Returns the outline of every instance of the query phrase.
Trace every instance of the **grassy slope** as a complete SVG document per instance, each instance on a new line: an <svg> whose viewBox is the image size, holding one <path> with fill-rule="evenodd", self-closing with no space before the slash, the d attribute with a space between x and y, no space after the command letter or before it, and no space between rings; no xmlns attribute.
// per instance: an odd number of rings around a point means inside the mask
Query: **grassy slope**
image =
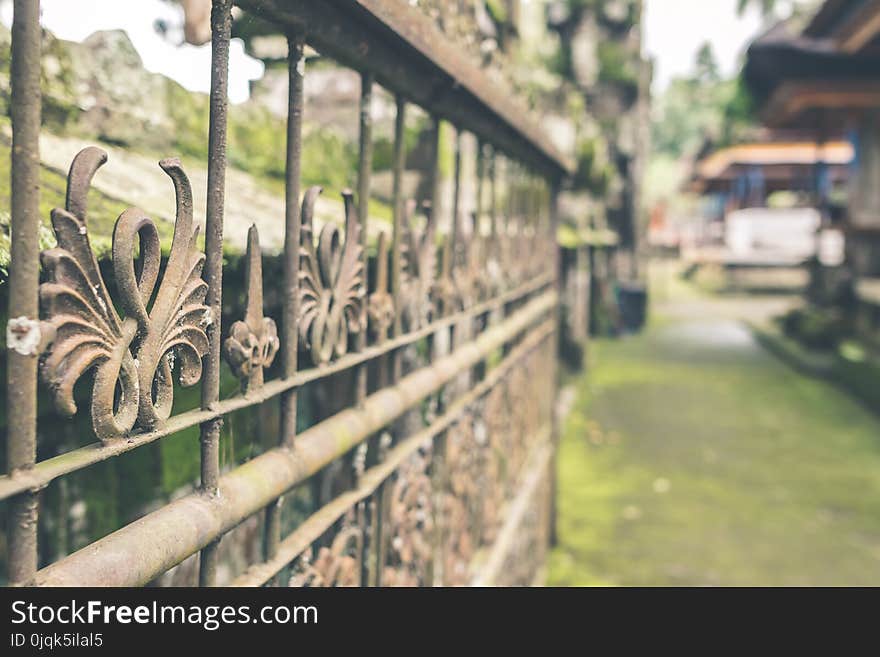
<svg viewBox="0 0 880 657"><path fill-rule="evenodd" d="M559 585L621 584L626 585L811 585L880 584L880 420L829 384L802 376L761 351L744 333L717 344L694 339L693 331L705 326L706 320L661 318L644 336L616 342L603 342L593 347L594 370L577 382L577 400L566 426L560 453L559 547L551 555L548 583ZM715 320L735 332L736 324Z"/></svg>

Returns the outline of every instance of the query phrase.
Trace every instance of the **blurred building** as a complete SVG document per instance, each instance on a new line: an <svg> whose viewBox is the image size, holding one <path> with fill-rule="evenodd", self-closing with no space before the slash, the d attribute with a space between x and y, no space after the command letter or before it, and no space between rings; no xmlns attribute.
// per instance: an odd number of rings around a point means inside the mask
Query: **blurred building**
<svg viewBox="0 0 880 657"><path fill-rule="evenodd" d="M806 140L777 139L769 141L745 143L701 153L695 162L685 186L685 191L718 198L718 207L725 211L750 207L766 207L769 197L780 192L788 192L799 197L801 202L819 207L834 203L833 192L842 188L847 184L854 153L853 145L844 139L821 143Z"/></svg>
<svg viewBox="0 0 880 657"><path fill-rule="evenodd" d="M831 274L832 281L820 277L815 302L844 301L852 291L865 303L880 306L880 296L876 292L880 278L880 122L880 3L869 0L826 0L808 21L789 20L778 23L754 41L749 48L744 72L745 80L757 102L762 122L772 128L798 129L810 133L818 143L824 144L838 134L844 134L852 146L853 157L842 214L839 218L846 240L845 266L823 274Z"/></svg>

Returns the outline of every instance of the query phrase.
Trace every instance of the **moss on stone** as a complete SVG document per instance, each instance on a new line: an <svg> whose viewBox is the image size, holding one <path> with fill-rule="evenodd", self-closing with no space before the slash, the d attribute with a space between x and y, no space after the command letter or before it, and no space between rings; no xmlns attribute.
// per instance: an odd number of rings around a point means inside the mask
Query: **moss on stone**
<svg viewBox="0 0 880 657"><path fill-rule="evenodd" d="M91 243L99 260L109 254L113 227L118 216L125 208L126 204L111 198L96 190L92 190L89 195L89 208L88 223ZM60 173L44 166L40 171L40 216L42 221L41 236L41 248L51 248L54 244L54 236L51 229L50 213L53 208L64 207L66 192L66 177ZM10 186L10 145L4 140L0 138L0 276L5 279L6 271L9 261L9 220L11 191ZM172 226L164 222L157 222L161 237L166 246L171 235Z"/></svg>
<svg viewBox="0 0 880 657"><path fill-rule="evenodd" d="M628 89L638 88L638 74L635 66L638 60L634 58L628 53L625 45L615 41L607 40L599 43L598 48L598 56L600 65L599 76L600 82L613 83L618 84Z"/></svg>

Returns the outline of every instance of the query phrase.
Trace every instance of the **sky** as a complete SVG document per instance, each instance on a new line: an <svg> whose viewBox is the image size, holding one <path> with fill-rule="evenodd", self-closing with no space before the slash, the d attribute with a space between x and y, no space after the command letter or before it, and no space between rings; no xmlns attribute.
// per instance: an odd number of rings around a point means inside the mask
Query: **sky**
<svg viewBox="0 0 880 657"><path fill-rule="evenodd" d="M124 29L141 57L147 70L164 74L193 91L208 92L210 87L210 44L199 47L186 44L179 46L164 39L153 29L156 19L163 18L176 24L182 22L182 11L178 6L157 0L41 0L42 24L62 40L81 41L97 30ZM229 95L232 102L243 102L249 95L248 81L262 76L264 64L245 55L242 41L233 40L230 47L230 64ZM7 25L11 25L12 3L3 2L0 20Z"/></svg>
<svg viewBox="0 0 880 657"><path fill-rule="evenodd" d="M644 50L655 60L653 91L658 92L666 88L671 78L691 72L696 53L700 46L707 41L711 43L723 75L730 76L737 72L741 56L748 44L761 30L762 22L759 13L753 8L740 17L736 13L736 0L645 0Z"/></svg>

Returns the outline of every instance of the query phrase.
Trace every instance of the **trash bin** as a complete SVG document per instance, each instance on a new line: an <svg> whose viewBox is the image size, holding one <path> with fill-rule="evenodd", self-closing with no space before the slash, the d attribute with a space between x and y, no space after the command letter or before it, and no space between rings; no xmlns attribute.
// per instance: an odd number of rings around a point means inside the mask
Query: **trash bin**
<svg viewBox="0 0 880 657"><path fill-rule="evenodd" d="M643 328L646 321L647 299L647 290L645 284L634 282L618 283L617 290L617 297L622 331L630 333L637 332Z"/></svg>

